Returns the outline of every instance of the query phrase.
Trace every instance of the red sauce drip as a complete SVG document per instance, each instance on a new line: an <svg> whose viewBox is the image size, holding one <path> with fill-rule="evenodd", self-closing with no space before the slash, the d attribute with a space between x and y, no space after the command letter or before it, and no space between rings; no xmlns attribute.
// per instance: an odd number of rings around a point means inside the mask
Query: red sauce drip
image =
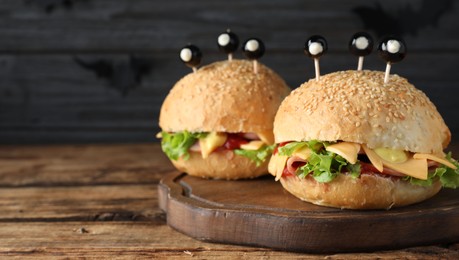
<svg viewBox="0 0 459 260"><path fill-rule="evenodd" d="M227 134L227 139L223 146L225 149L230 150L240 149L240 146L249 142L249 140L244 138L241 134L235 134L229 133L231 134Z"/></svg>
<svg viewBox="0 0 459 260"><path fill-rule="evenodd" d="M286 141L288 142L283 142L279 143L279 147L285 146L287 144L291 142L292 141Z"/></svg>

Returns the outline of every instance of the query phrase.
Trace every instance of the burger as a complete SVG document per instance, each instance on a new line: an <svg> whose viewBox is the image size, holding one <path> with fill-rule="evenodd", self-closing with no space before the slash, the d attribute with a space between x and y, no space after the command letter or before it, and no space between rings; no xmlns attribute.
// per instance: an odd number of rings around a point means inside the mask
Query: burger
<svg viewBox="0 0 459 260"><path fill-rule="evenodd" d="M274 117L281 102L290 91L283 79L270 69L259 62L256 74L251 61L234 59L231 61L222 61L213 63L185 76L177 82L165 99L160 110L159 125L162 130L160 136L162 149L172 162L176 168L191 175L207 178L227 179L253 178L267 173L267 166L274 147L273 126Z"/></svg>
<svg viewBox="0 0 459 260"><path fill-rule="evenodd" d="M389 82L384 83L384 73L375 71L341 71L321 76L320 80L311 79L293 91L285 99L280 106L274 120L274 133L276 146L269 164L269 172L276 177L287 191L300 199L314 204L332 207L355 209L387 209L417 203L434 196L442 187L455 188L459 185L459 163L443 152L450 141L451 133L434 105L423 92L417 89L404 78L397 75L391 75Z"/></svg>

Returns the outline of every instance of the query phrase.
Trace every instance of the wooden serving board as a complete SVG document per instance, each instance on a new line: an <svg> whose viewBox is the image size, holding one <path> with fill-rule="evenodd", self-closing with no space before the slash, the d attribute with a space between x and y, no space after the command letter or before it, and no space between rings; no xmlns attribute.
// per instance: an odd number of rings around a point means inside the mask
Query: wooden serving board
<svg viewBox="0 0 459 260"><path fill-rule="evenodd" d="M459 190L445 189L431 199L415 205L387 210L344 210L318 206L299 200L283 189L280 183L274 181L271 175L251 180L230 181L201 179L174 171L163 178L159 186L159 205L167 214L167 223L176 230L199 240L211 242L266 247L283 250L319 253L372 251L444 243L459 242Z"/></svg>

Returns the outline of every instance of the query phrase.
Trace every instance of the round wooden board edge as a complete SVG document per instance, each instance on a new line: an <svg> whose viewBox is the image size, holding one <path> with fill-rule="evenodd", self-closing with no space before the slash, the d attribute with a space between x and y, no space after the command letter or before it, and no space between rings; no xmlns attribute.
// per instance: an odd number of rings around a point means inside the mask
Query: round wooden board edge
<svg viewBox="0 0 459 260"><path fill-rule="evenodd" d="M247 212L247 208L240 210L232 208L221 208L189 197L184 188L179 182L187 174L176 171L168 174L161 180L158 186L160 209L166 212L167 224L181 233L199 240L207 242L264 247L286 251L316 253L369 252L379 250L391 250L417 246L451 243L459 241L459 208L455 207L437 212L429 211L418 216L415 222L405 214L394 214L391 219L384 218L385 211L381 210L379 216L365 211L360 211L352 217L338 218L334 212L317 217L312 213L294 217L273 212ZM355 234L354 240L345 240L349 233ZM446 218L452 222L447 226L442 220ZM226 227L233 227L234 232L229 232ZM396 233L388 234L387 227ZM431 230L437 230L436 235L432 234ZM422 212L412 212L413 216ZM408 225L412 227L407 230Z"/></svg>

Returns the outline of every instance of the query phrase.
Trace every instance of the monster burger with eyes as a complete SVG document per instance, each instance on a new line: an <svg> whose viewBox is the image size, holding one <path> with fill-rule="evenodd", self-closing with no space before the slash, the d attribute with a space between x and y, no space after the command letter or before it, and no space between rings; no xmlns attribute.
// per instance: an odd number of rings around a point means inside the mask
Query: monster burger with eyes
<svg viewBox="0 0 459 260"><path fill-rule="evenodd" d="M451 134L443 119L433 104L424 93L417 89L404 78L397 75L385 76L384 72L361 70L349 70L324 75L318 79L312 79L293 91L281 104L274 121L274 134L277 145L269 165L269 172L275 176L290 193L303 200L319 205L342 208L361 209L384 209L412 204L425 200L435 195L442 187L455 188L459 185L459 176L458 163L442 150L450 143ZM380 46L380 52L391 64L402 59L406 48L400 39L385 39Z"/></svg>
<svg viewBox="0 0 459 260"><path fill-rule="evenodd" d="M264 52L263 43L257 39L249 39L243 46L244 51L251 61L233 59L232 54L238 46L238 39L234 33L227 31L218 37L219 48L229 54L229 59L224 61L216 62L198 69L179 80L171 90L161 107L159 123L161 129L162 149L178 169L194 176L219 179L230 179L253 178L267 173L267 165L273 149L274 139L272 131L274 117L278 107L283 99L290 91L283 79L270 69L256 61ZM187 46L182 50L181 57L187 65L197 68L201 54L195 46Z"/></svg>

